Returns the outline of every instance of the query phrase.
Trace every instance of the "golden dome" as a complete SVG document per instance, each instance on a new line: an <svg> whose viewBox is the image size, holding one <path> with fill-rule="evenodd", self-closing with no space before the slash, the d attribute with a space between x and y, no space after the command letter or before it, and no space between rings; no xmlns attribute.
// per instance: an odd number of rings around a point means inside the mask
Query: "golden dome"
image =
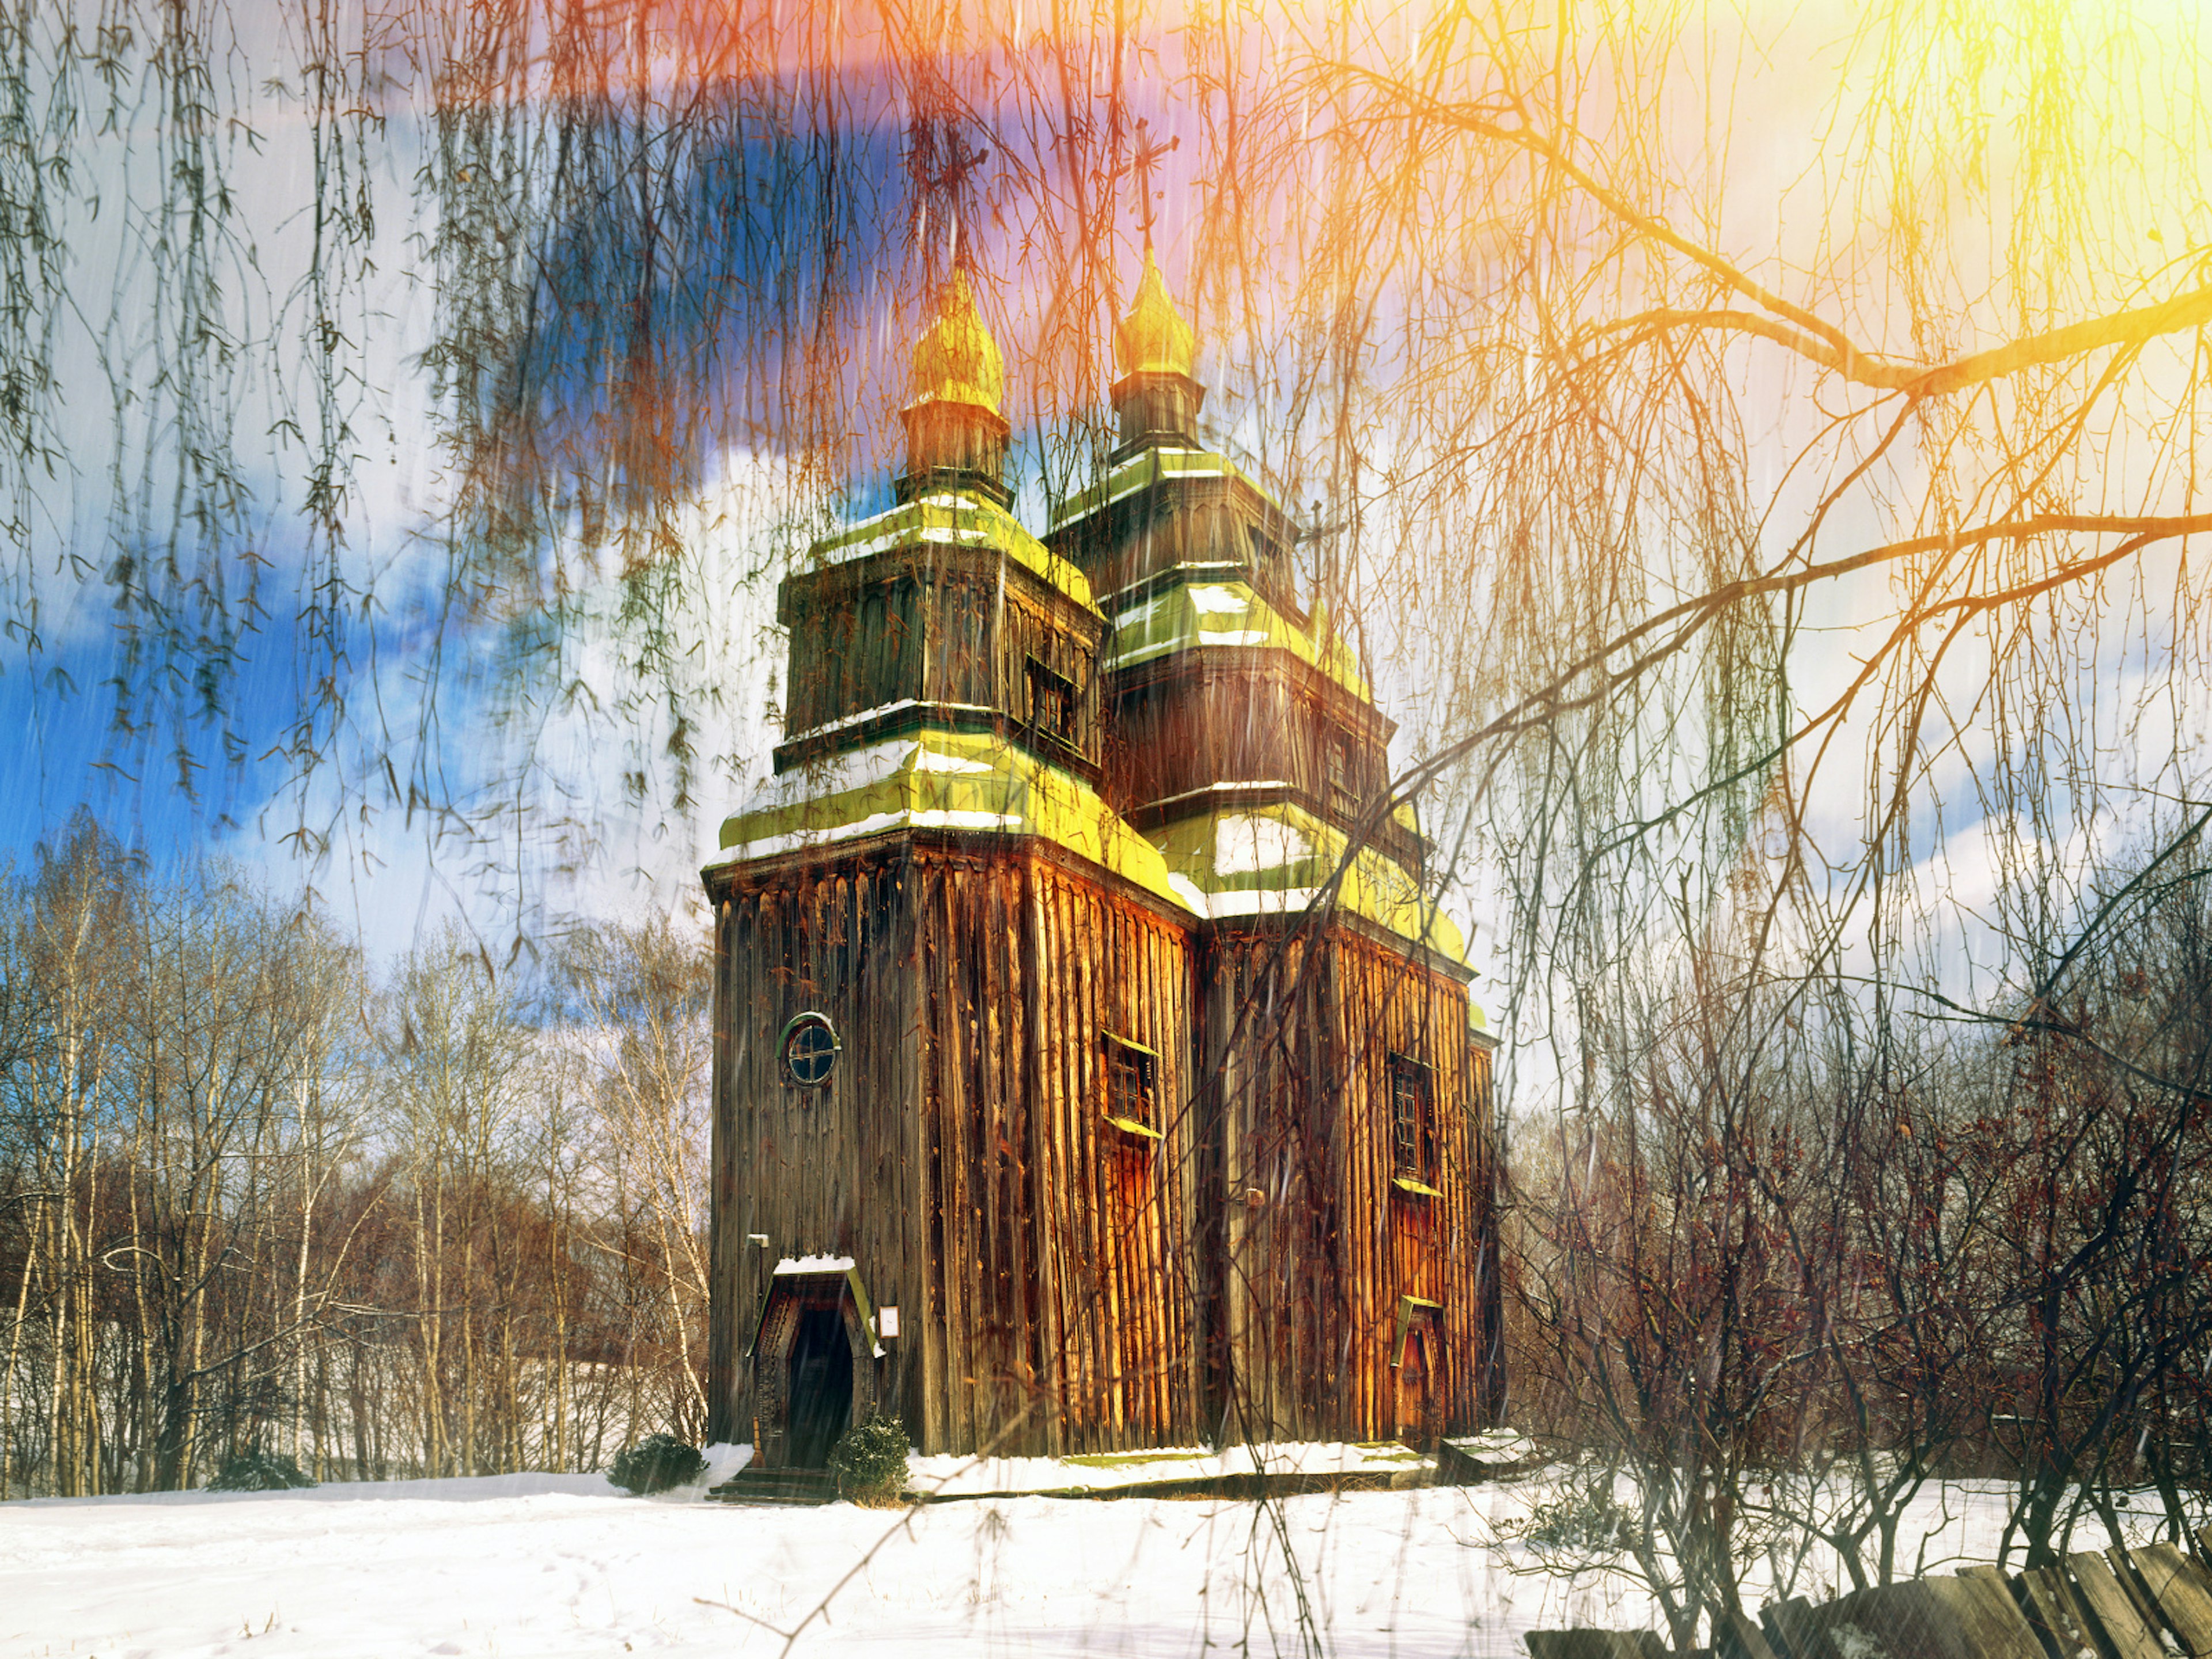
<svg viewBox="0 0 2212 1659"><path fill-rule="evenodd" d="M1149 245L1146 250L1144 268L1129 311L1115 326L1115 354L1118 374L1123 377L1140 373L1170 373L1194 379L1195 339L1194 331L1176 310Z"/></svg>
<svg viewBox="0 0 2212 1659"><path fill-rule="evenodd" d="M1005 386L1002 355L976 310L965 270L957 269L940 296L938 317L915 345L913 357L914 405L939 402L974 404L1003 418L1000 402Z"/></svg>

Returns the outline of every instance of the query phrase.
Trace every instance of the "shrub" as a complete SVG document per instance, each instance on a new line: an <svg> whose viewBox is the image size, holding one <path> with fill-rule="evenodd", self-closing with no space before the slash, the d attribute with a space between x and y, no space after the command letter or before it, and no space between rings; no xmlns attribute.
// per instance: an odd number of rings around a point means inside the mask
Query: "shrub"
<svg viewBox="0 0 2212 1659"><path fill-rule="evenodd" d="M696 1480L707 1471L706 1461L697 1449L672 1435L657 1431L617 1454L609 1467L610 1482L638 1496L655 1493Z"/></svg>
<svg viewBox="0 0 2212 1659"><path fill-rule="evenodd" d="M904 1488L908 1450L908 1437L898 1418L874 1415L848 1428L830 1453L829 1462L838 1480L841 1492L863 1505L883 1506L898 1504Z"/></svg>
<svg viewBox="0 0 2212 1659"><path fill-rule="evenodd" d="M207 1490L217 1492L257 1492L308 1488L319 1484L303 1471L291 1457L281 1453L265 1451L257 1447L230 1455L210 1483Z"/></svg>
<svg viewBox="0 0 2212 1659"><path fill-rule="evenodd" d="M1600 1479L1579 1492L1571 1491L1553 1501L1534 1507L1523 1524L1525 1540L1540 1551L1578 1557L1596 1557L1617 1553L1631 1547L1636 1538L1636 1516L1613 1498L1609 1480Z"/></svg>

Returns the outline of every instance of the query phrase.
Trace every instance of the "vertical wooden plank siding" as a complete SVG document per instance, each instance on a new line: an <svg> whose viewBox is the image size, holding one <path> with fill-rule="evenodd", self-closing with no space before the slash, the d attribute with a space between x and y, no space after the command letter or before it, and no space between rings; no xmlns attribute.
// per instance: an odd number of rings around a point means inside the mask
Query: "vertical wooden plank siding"
<svg viewBox="0 0 2212 1659"><path fill-rule="evenodd" d="M1024 567L1009 570L989 556L965 553L938 562L891 556L787 583L779 605L781 619L792 628L787 730L793 734L907 697L982 705L1009 712L1018 726L1030 719L1025 664L1032 657L1069 681L1076 690L1076 747L1096 760L1103 729L1096 658L1101 620Z"/></svg>
<svg viewBox="0 0 2212 1659"><path fill-rule="evenodd" d="M1495 1409L1498 1300L1486 1058L1468 1041L1466 992L1453 979L1347 926L1328 926L1310 942L1283 924L1215 928L1204 963L1204 1052L1218 1073L1222 1246L1214 1297L1221 1309L1212 1378L1216 1405L1255 1437L1386 1437L1400 1431L1400 1378L1392 1365L1401 1297L1440 1304L1438 1341L1429 1360L1444 1431L1468 1431ZM1389 1069L1395 1054L1429 1066L1437 1142L1432 1198L1395 1186ZM1239 1031L1237 1008L1245 997L1253 1006Z"/></svg>
<svg viewBox="0 0 2212 1659"><path fill-rule="evenodd" d="M732 1431L750 1432L742 1353L752 1336L745 1308L762 1267L745 1256L745 1234L768 1234L771 1255L852 1255L881 1299L902 1298L908 1311L892 1363L904 1373L896 1395L917 1440L932 1450L1036 1450L1189 1441L1199 1433L1191 1287L1175 1278L1187 1265L1191 1118L1180 1034L1189 1030L1188 932L1148 902L1036 851L904 839L895 854L746 872L720 884L728 1031L718 1084L716 1298L727 1333L715 1363ZM1109 1031L1157 1048L1161 1142L1137 1141L1107 1126L1101 1048ZM827 1087L804 1091L784 1081L774 1039L793 1012L827 1012L843 1036L844 1053Z"/></svg>
<svg viewBox="0 0 2212 1659"><path fill-rule="evenodd" d="M1487 1051L1469 1038L1465 992L1451 977L1346 922L1302 932L1292 917L1200 928L1041 844L906 833L832 861L777 861L718 874L713 1270L716 1282L710 1352L719 1433L748 1435L755 1385L744 1362L763 1271L778 1255L852 1255L875 1297L906 1311L885 1374L915 1439L929 1451L1056 1452L1193 1442L1224 1431L1268 1438L1382 1438L1400 1431L1401 1378L1392 1365L1401 1297L1437 1304L1439 1340L1424 1357L1446 1431L1476 1428L1498 1404L1498 1281ZM1395 1054L1429 1066L1437 1134L1433 1197L1395 1187L1389 1067ZM1103 1041L1111 1033L1156 1051L1153 1142L1108 1124ZM837 1024L845 1050L828 1086L805 1091L785 1080L775 1041L786 1019L811 1007Z"/></svg>
<svg viewBox="0 0 2212 1659"><path fill-rule="evenodd" d="M720 1287L738 1284L738 1259L744 1237L733 1224L736 1194L736 1161L733 1144L731 1028L733 910L726 899L715 906L713 981L708 1244L710 1282L718 1293L710 1295L708 1364L710 1383L708 1431L710 1441L733 1441L734 1385L739 1304L734 1297L720 1293Z"/></svg>

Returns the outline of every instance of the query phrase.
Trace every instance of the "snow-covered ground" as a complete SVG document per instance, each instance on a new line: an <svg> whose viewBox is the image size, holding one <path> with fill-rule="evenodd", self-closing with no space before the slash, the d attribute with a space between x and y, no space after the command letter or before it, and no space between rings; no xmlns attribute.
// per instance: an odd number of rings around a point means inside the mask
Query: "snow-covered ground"
<svg viewBox="0 0 2212 1659"><path fill-rule="evenodd" d="M1305 1443L1224 1449L1183 1448L1064 1457L974 1457L954 1455L909 1457L909 1485L917 1491L944 1495L969 1495L1023 1492L1061 1492L1078 1487L1097 1490L1167 1481L1249 1474L1262 1469L1273 1474L1323 1475L1346 1474L1387 1474L1419 1470L1433 1460L1396 1442L1367 1443ZM1504 1447L1527 1445L1514 1437L1490 1437Z"/></svg>
<svg viewBox="0 0 2212 1659"><path fill-rule="evenodd" d="M646 1500L619 1494L600 1475L536 1475L342 1485L286 1494L172 1494L0 1504L0 1656L368 1656L775 1655L795 1629L798 1653L868 1650L916 1655L1155 1655L1296 1651L1300 1606L1332 1655L1520 1656L1524 1630L1585 1623L1630 1628L1655 1623L1642 1596L1607 1574L1547 1575L1499 1531L1557 1487L1544 1475L1486 1486L1292 1498L1277 1505L1136 1498L1104 1502L1021 1496L888 1511L851 1506L781 1510L703 1503L699 1489ZM1954 1492L1929 1565L1990 1557L1999 1510L1993 1495ZM998 1468L975 1477L1040 1474L1038 1484L1066 1483L1066 1471Z"/></svg>

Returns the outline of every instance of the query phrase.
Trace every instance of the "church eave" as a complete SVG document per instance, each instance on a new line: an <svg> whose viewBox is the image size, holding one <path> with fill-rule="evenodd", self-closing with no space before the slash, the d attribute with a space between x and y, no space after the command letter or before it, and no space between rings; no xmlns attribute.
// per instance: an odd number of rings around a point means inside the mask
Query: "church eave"
<svg viewBox="0 0 2212 1659"><path fill-rule="evenodd" d="M1212 939L1237 936L1279 938L1310 927L1339 929L1396 953L1422 969L1448 979L1468 991L1470 1033L1481 1041L1488 1030L1488 1013L1472 996L1471 987L1480 976L1474 966L1420 941L1408 938L1340 906L1317 914L1306 908L1272 909L1204 918L1197 924L1200 933Z"/></svg>
<svg viewBox="0 0 2212 1659"><path fill-rule="evenodd" d="M1099 660L1102 672L1123 675L1156 659L1206 647L1280 651L1315 669L1364 702L1371 704L1372 694L1347 646L1333 633L1318 641L1266 600L1249 581L1238 577L1204 582L1171 581L1157 585L1137 604L1118 605L1113 615L1114 630Z"/></svg>
<svg viewBox="0 0 2212 1659"><path fill-rule="evenodd" d="M904 557L923 559L945 550L1000 554L1092 614L1100 614L1089 581L1079 567L1033 538L1002 506L975 491L948 487L922 495L813 544L810 552L810 568L786 580L779 600L780 621L794 587L818 581L825 569Z"/></svg>
<svg viewBox="0 0 2212 1659"><path fill-rule="evenodd" d="M1274 531L1287 531L1291 522L1284 506L1227 457L1215 451L1157 446L1146 448L1112 468L1102 481L1064 501L1051 514L1047 539L1055 543L1073 533L1092 534L1117 529L1120 516L1145 505L1137 499L1148 491L1160 491L1165 498L1158 505L1163 510L1182 503L1194 486L1225 486L1231 495L1243 497Z"/></svg>
<svg viewBox="0 0 2212 1659"><path fill-rule="evenodd" d="M1379 744L1388 745L1398 726L1363 693L1363 684L1332 675L1295 650L1273 644L1261 646L1201 644L1147 653L1126 662L1101 660L1109 696L1117 703L1176 689L1183 682L1204 684L1228 676L1279 677L1287 681L1295 691L1314 700L1333 720Z"/></svg>
<svg viewBox="0 0 2212 1659"><path fill-rule="evenodd" d="M1124 816L1137 831L1150 836L1166 825L1200 812L1251 811L1287 804L1348 835L1356 829L1356 817L1322 803L1310 792L1286 780L1225 781L1125 809ZM1419 868L1431 851L1409 805L1401 802L1369 836L1370 844L1382 857L1404 868Z"/></svg>
<svg viewBox="0 0 2212 1659"><path fill-rule="evenodd" d="M907 829L1042 837L1175 904L1188 907L1157 849L1111 810L1089 781L1059 758L1046 761L993 732L972 732L928 724L912 735L850 749L768 780L745 808L725 821L719 837L721 851L707 868L804 852L822 853L869 836Z"/></svg>
<svg viewBox="0 0 2212 1659"><path fill-rule="evenodd" d="M1333 888L1335 905L1395 934L1465 964L1466 942L1458 927L1405 868L1370 843L1352 852L1347 833L1291 800L1231 810L1206 807L1149 831L1182 890L1199 895L1192 907L1212 918L1301 913Z"/></svg>
<svg viewBox="0 0 2212 1659"><path fill-rule="evenodd" d="M903 699L790 736L773 750L773 769L780 777L821 762L842 750L859 750L903 736L933 730L989 737L998 743L1025 749L1032 760L1069 771L1095 787L1103 774L1099 764L1071 747L1035 732L1006 711L986 705Z"/></svg>

